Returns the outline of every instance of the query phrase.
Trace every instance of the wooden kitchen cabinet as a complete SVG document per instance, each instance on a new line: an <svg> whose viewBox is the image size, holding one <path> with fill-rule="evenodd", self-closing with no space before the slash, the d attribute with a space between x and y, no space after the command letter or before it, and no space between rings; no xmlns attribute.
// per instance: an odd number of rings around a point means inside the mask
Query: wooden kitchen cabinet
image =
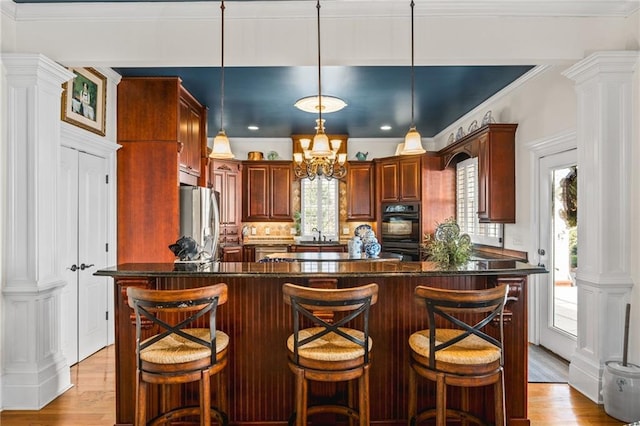
<svg viewBox="0 0 640 426"><path fill-rule="evenodd" d="M383 203L420 203L420 234L433 234L437 224L443 222L450 217L455 217L456 208L455 187L455 171L450 169L442 169L442 160L437 152L428 152L420 155L388 157L374 160L376 164L376 179L378 187L378 199L379 205ZM382 211L377 220L377 229L382 229Z"/></svg>
<svg viewBox="0 0 640 426"><path fill-rule="evenodd" d="M226 245L221 248L221 261L226 262L243 262L243 247L240 245Z"/></svg>
<svg viewBox="0 0 640 426"><path fill-rule="evenodd" d="M292 163L288 161L244 161L243 166L243 183L244 187L242 208L244 221L293 221L292 210L291 191L293 178Z"/></svg>
<svg viewBox="0 0 640 426"><path fill-rule="evenodd" d="M199 174L206 155L206 109L182 87L180 78L148 77L122 78L118 86L117 107L117 140L122 148L117 151L118 172L117 226L118 263L139 262L169 262L175 259L168 246L179 238L179 184L206 185L207 177Z"/></svg>
<svg viewBox="0 0 640 426"><path fill-rule="evenodd" d="M478 212L479 221L485 223L515 223L516 219L515 190L515 134L518 124L488 124L473 132L453 144L446 147L439 152L443 159L444 168L455 165L459 160L471 157L478 157Z"/></svg>
<svg viewBox="0 0 640 426"><path fill-rule="evenodd" d="M347 165L347 221L372 221L376 218L375 195L376 184L375 183L375 170L374 163L370 161L350 161Z"/></svg>
<svg viewBox="0 0 640 426"><path fill-rule="evenodd" d="M201 115L203 108L182 86L180 89L179 112L179 156L180 172L190 176L185 176L183 180L188 180L191 176L197 178L201 173L201 153L203 153L203 147L202 145L204 137L204 152L206 152L206 136L202 130L204 128Z"/></svg>
<svg viewBox="0 0 640 426"><path fill-rule="evenodd" d="M219 240L221 245L239 245L241 240L240 234L241 228L241 212L242 174L241 176L242 164L240 161L228 160L213 160L210 165L210 182L214 190L220 194L219 204L220 216L220 238Z"/></svg>
<svg viewBox="0 0 640 426"><path fill-rule="evenodd" d="M381 202L421 201L421 155L414 155L408 156L388 157L377 162L377 170L380 198Z"/></svg>

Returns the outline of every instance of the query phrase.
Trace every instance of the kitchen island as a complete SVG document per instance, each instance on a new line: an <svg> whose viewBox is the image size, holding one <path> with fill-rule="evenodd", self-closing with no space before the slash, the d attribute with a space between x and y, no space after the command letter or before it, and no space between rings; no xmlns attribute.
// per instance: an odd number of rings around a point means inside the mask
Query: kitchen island
<svg viewBox="0 0 640 426"><path fill-rule="evenodd" d="M139 286L160 289L177 289L201 286L224 282L229 286L229 301L219 309L218 326L230 336L228 375L229 417L231 424L248 425L285 424L293 410L293 374L288 370L285 342L292 329L290 307L284 304L281 292L282 284L286 283L327 288L351 287L374 282L379 283L379 302L371 310L370 333L374 341L370 382L372 424L399 425L406 424L409 353L407 339L412 332L427 327L426 309L414 302L413 291L418 284L455 289L482 289L504 283L509 284L509 295L505 313L505 368L507 417L510 425L529 425L527 414L527 310L526 285L528 275L545 272L544 268L513 260L474 260L459 268L443 270L430 262L370 262L366 261L334 262L219 263L197 264L124 264L98 271L95 275L110 276L115 278L116 370L116 417L118 426L133 424L135 397L135 330L133 314L126 301L126 287ZM490 419L493 396L490 387L470 390L471 407ZM314 396L319 398L336 393L344 395L346 389L341 385L320 383L311 388ZM420 385L419 406L432 405L435 390L432 384L425 382ZM176 392L175 399L195 402L196 393L188 387ZM158 411L157 393L151 394L149 410ZM448 399L455 406L461 397L455 388ZM321 424L333 424L335 420L324 418Z"/></svg>

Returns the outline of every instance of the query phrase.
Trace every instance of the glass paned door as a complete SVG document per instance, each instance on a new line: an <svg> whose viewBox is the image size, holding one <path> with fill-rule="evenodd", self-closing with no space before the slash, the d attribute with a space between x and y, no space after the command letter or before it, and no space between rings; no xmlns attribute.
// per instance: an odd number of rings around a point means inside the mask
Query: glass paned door
<svg viewBox="0 0 640 426"><path fill-rule="evenodd" d="M553 222L552 226L553 246L552 290L553 294L553 315L552 322L554 327L573 336L577 336L577 289L575 279L578 258L577 249L577 166L561 167L552 171Z"/></svg>
<svg viewBox="0 0 640 426"><path fill-rule="evenodd" d="M549 273L541 277L540 298L540 344L569 360L575 349L577 329L577 289L575 277L578 264L577 239L577 180L576 149L540 158L540 203L539 207L540 229L540 243L539 254Z"/></svg>

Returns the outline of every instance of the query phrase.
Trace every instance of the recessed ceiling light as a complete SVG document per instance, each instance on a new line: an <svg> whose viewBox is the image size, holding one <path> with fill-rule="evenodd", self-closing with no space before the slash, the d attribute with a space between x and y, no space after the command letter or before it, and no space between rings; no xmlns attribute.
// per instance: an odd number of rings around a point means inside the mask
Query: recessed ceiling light
<svg viewBox="0 0 640 426"><path fill-rule="evenodd" d="M390 130L393 128L389 125L382 125L380 128L381 130L386 131Z"/></svg>
<svg viewBox="0 0 640 426"><path fill-rule="evenodd" d="M254 125L250 125L246 128L248 128L248 130L255 131L259 130L259 126Z"/></svg>
<svg viewBox="0 0 640 426"><path fill-rule="evenodd" d="M348 105L341 99L332 96L322 95L322 113L329 113L339 111ZM316 114L319 112L320 104L318 101L318 96L308 96L300 99L293 105L303 111Z"/></svg>

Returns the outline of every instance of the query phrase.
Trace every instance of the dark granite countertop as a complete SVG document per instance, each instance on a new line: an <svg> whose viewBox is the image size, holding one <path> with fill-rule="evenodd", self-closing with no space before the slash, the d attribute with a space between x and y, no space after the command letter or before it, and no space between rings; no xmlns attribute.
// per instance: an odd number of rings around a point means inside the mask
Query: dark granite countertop
<svg viewBox="0 0 640 426"><path fill-rule="evenodd" d="M124 277L203 277L213 276L248 277L266 276L275 278L296 276L317 277L368 277L474 275L527 275L547 272L544 268L519 261L509 260L473 260L458 268L442 269L432 262L374 262L363 260L359 261L319 261L262 263L254 262L172 263L135 263L123 264L99 270L94 274L101 276Z"/></svg>

